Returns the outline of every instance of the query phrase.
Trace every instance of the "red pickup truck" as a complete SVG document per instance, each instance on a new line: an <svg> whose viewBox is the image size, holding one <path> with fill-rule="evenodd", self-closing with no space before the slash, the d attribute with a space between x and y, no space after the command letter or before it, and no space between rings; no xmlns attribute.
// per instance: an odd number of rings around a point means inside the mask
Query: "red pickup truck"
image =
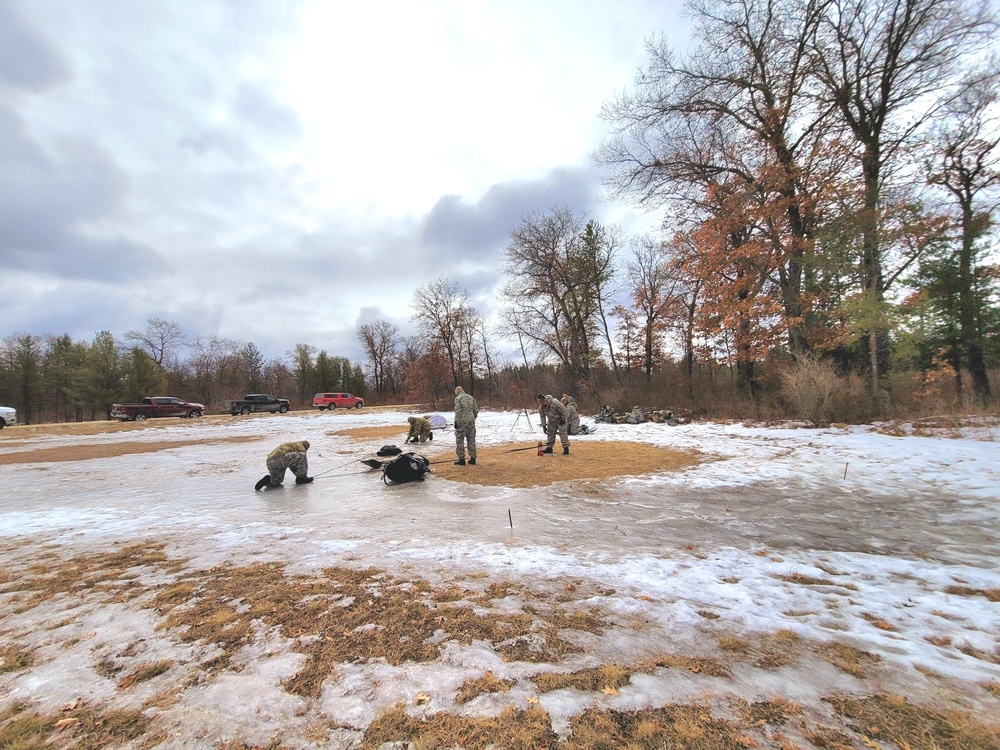
<svg viewBox="0 0 1000 750"><path fill-rule="evenodd" d="M354 408L361 409L364 405L364 400L360 397L356 397L349 393L316 393L312 401L312 405L320 410L328 409L332 410L336 408Z"/></svg>
<svg viewBox="0 0 1000 750"><path fill-rule="evenodd" d="M113 404L111 409L110 416L121 421L143 421L149 418L164 417L179 417L192 418L201 417L205 408L202 404L186 401L173 397L146 397L140 403L120 404Z"/></svg>

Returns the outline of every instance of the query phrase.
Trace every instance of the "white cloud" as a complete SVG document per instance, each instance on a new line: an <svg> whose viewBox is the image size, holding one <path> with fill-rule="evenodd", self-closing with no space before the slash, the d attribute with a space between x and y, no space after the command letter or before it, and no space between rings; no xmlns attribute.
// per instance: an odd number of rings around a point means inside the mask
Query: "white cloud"
<svg viewBox="0 0 1000 750"><path fill-rule="evenodd" d="M295 336L265 353L279 356L297 340L322 346L332 325L352 326L362 307L377 307L402 320L414 287L445 274L478 285L477 275L498 273L498 252L521 213L563 202L602 219L630 222L635 213L598 201L599 178L588 158L604 133L598 118L601 103L626 86L644 58L643 39L656 31L677 26L676 14L653 0L602 2L392 2L379 4L222 2L7 1L0 5L22 57L0 54L0 104L13 126L0 129L0 151L32 159L32 171L7 170L0 178L0 193L18 198L17 236L34 238L3 249L4 257L45 276L107 284L96 294L54 282L32 307L0 300L0 314L37 334L65 332L89 340L95 331L141 327L149 315L196 321L191 334L216 333L238 339L279 341L292 324ZM149 276L125 304L121 281Z"/></svg>

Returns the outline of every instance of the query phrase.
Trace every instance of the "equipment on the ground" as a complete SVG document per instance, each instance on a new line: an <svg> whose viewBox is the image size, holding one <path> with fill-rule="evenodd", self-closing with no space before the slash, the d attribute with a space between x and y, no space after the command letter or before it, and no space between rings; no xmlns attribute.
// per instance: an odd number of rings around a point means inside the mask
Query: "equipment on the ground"
<svg viewBox="0 0 1000 750"><path fill-rule="evenodd" d="M527 408L522 408L518 413L515 421L512 426L510 431L513 431L520 421L522 416L526 419L529 429L533 429L531 419L529 414Z"/></svg>
<svg viewBox="0 0 1000 750"><path fill-rule="evenodd" d="M400 454L403 451L395 445L383 445L376 453L376 455L381 456L395 456Z"/></svg>
<svg viewBox="0 0 1000 750"><path fill-rule="evenodd" d="M430 471L428 460L419 454L408 452L398 456L384 466L382 476L383 482L403 483L422 480L425 474Z"/></svg>
<svg viewBox="0 0 1000 750"><path fill-rule="evenodd" d="M525 451L530 450L536 450L538 445L530 445L532 446L522 447L508 450L501 452L505 454L508 453Z"/></svg>

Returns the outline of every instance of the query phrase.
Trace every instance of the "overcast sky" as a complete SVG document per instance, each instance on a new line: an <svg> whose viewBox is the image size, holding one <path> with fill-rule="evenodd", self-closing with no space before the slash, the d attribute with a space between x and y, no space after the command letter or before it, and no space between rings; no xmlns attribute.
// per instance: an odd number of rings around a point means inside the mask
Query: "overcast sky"
<svg viewBox="0 0 1000 750"><path fill-rule="evenodd" d="M283 355L299 341L358 360L357 324L383 316L409 332L412 294L416 287L444 275L469 291L480 312L493 313L502 251L511 228L528 212L564 205L638 235L657 220L604 199L600 175L590 156L608 132L599 115L603 103L628 86L645 59L644 41L656 32L684 36L680 4L652 0L440 0L367 3L224 0L0 0L0 315L1 333L66 334L89 342L100 329L119 336L154 316L178 322L189 335L214 334L257 343L268 357Z"/></svg>

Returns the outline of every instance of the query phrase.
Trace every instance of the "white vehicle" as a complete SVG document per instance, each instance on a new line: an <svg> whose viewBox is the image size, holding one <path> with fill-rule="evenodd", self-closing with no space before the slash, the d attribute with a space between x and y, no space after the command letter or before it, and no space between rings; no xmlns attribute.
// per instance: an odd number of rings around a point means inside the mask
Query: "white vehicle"
<svg viewBox="0 0 1000 750"><path fill-rule="evenodd" d="M17 425L16 409L9 407L0 407L0 428L1 430L4 426Z"/></svg>

